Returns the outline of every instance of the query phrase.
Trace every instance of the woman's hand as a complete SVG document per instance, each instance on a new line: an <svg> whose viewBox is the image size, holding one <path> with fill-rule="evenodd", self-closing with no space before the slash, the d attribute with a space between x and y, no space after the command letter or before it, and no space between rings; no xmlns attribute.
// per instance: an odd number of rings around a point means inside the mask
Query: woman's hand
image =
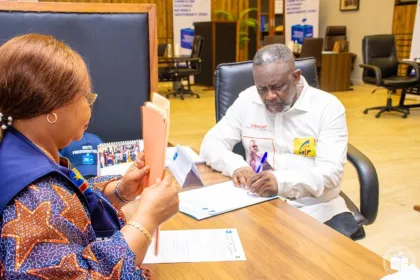
<svg viewBox="0 0 420 280"><path fill-rule="evenodd" d="M142 190L143 180L145 176L149 173L150 169L148 166L145 166L145 156L143 152L140 152L137 157L136 161L131 165L123 177L120 186L120 194L125 200L131 201L141 194Z"/></svg>
<svg viewBox="0 0 420 280"><path fill-rule="evenodd" d="M179 209L179 203L178 192L176 188L172 183L171 175L166 175L162 182L158 179L156 184L145 189L141 195L140 199L136 201L137 209L129 220L137 222L142 226L152 235L155 233L160 224L161 224L177 213ZM135 253L136 257L135 263L139 266L141 266L150 244L145 234L140 233L138 229L132 226L128 225L121 229L125 239L133 252Z"/></svg>
<svg viewBox="0 0 420 280"><path fill-rule="evenodd" d="M145 189L140 197L136 214L132 218L140 223L147 229L152 232L161 224L177 213L179 209L179 201L178 190L172 183L172 179L171 175L166 175L162 181L158 180L156 184Z"/></svg>

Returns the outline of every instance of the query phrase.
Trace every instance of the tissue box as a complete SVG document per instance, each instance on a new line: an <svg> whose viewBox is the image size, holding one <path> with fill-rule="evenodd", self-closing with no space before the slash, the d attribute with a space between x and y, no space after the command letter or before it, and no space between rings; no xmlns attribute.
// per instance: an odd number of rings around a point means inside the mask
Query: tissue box
<svg viewBox="0 0 420 280"><path fill-rule="evenodd" d="M292 39L293 41L297 41L299 44L303 44L304 37L305 38L312 38L313 36L313 26L311 25L303 25L299 24L297 25L293 25L292 28Z"/></svg>
<svg viewBox="0 0 420 280"><path fill-rule="evenodd" d="M181 42L181 48L192 50L193 46L194 34L194 29L189 28L185 28L180 30Z"/></svg>

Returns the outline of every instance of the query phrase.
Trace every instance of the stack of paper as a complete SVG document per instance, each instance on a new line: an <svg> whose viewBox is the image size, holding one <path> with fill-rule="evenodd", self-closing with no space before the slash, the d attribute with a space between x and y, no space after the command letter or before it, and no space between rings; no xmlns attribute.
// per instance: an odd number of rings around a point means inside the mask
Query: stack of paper
<svg viewBox="0 0 420 280"><path fill-rule="evenodd" d="M277 198L279 196L269 197L262 197L258 195L250 193L246 190L234 186L233 181L230 181L189 191L183 192L179 194L180 202L180 212L199 220L214 216L234 210L253 205Z"/></svg>
<svg viewBox="0 0 420 280"><path fill-rule="evenodd" d="M150 247L143 262L144 264L165 263L203 262L230 261L234 261L247 260L238 234L237 229L213 229L211 230L189 230L167 231L161 231L160 236L160 245L159 252L157 256L153 253L153 246Z"/></svg>

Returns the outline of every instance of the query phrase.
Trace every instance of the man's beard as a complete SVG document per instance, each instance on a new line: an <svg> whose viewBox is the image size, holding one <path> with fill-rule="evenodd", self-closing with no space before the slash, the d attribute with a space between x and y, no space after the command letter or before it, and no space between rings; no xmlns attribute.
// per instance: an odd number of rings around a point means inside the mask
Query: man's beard
<svg viewBox="0 0 420 280"><path fill-rule="evenodd" d="M298 92L297 87L295 87L289 91L294 93L292 94L289 93L289 101L285 101L281 99L279 100L281 101L271 101L265 102L265 105L268 111L273 114L281 113L282 112L286 112L292 108L294 104Z"/></svg>

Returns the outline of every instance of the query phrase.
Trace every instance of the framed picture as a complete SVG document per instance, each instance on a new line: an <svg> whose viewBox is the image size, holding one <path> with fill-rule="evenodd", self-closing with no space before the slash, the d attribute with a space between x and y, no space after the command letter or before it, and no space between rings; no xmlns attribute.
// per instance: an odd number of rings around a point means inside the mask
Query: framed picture
<svg viewBox="0 0 420 280"><path fill-rule="evenodd" d="M404 5L411 4L415 4L419 1L415 0L396 0L396 5Z"/></svg>
<svg viewBox="0 0 420 280"><path fill-rule="evenodd" d="M340 2L340 11L352 11L359 10L359 1L361 0L339 0Z"/></svg>

